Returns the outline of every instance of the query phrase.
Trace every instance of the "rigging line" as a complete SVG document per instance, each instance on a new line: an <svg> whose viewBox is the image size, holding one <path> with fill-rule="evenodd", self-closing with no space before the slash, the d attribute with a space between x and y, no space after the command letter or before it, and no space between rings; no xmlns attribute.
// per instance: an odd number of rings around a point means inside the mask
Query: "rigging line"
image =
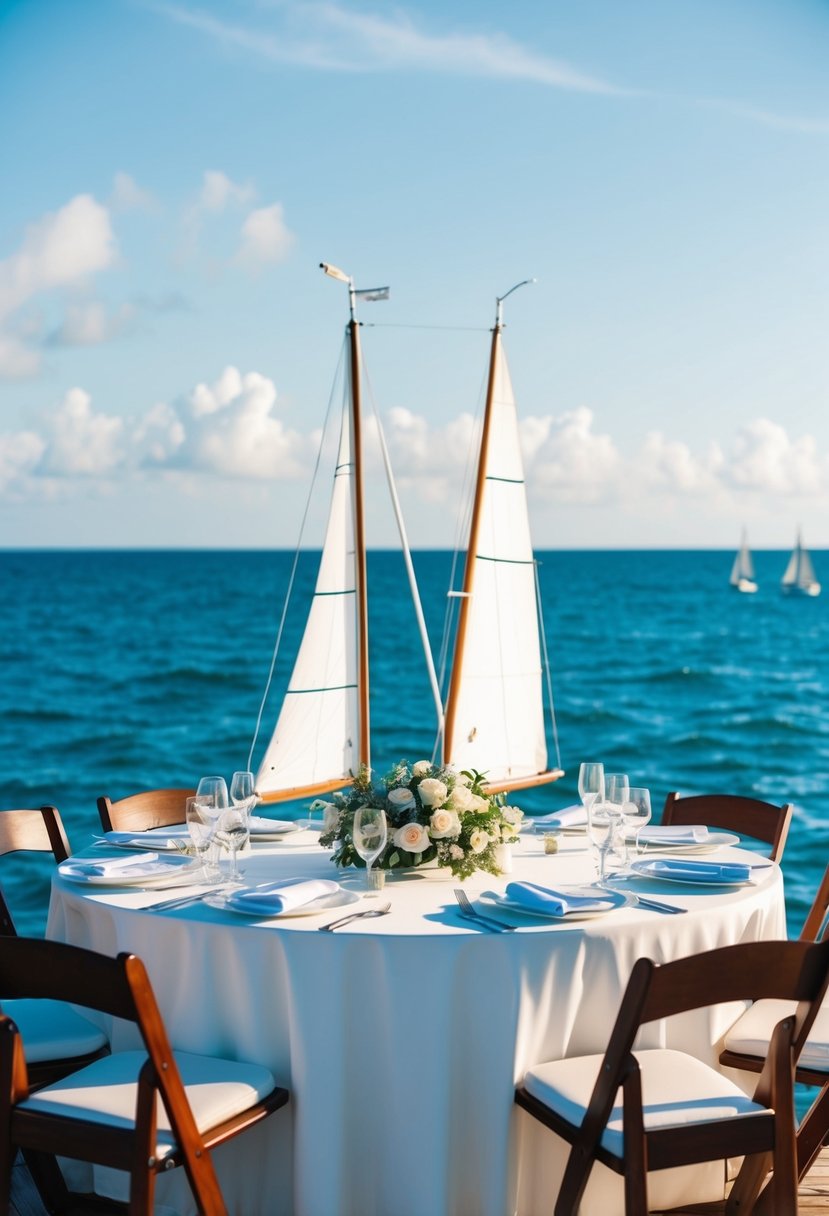
<svg viewBox="0 0 829 1216"><path fill-rule="evenodd" d="M360 322L361 326L365 328L392 328L422 330L433 330L451 332L490 332L490 327L474 326L444 325L405 323Z"/></svg>
<svg viewBox="0 0 829 1216"><path fill-rule="evenodd" d="M537 611L547 691L556 757L557 768L562 769L553 693L551 673L543 614L539 575L538 573L539 565L537 559L534 563L534 577L536 593Z"/></svg>
<svg viewBox="0 0 829 1216"><path fill-rule="evenodd" d="M260 702L253 739L249 751L247 765L248 770L252 770L253 755L257 744L263 716L275 672L275 668L295 580L302 543L314 489L319 471L325 438L328 428L335 389L342 372L346 343L344 338L328 401L318 451L301 522L299 536L293 559L281 616L274 645L267 679L263 695Z"/></svg>

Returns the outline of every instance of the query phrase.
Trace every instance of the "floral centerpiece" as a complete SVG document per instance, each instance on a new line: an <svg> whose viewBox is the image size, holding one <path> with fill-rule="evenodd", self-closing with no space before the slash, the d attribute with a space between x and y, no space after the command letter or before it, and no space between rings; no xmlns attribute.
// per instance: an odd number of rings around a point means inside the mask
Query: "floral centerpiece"
<svg viewBox="0 0 829 1216"><path fill-rule="evenodd" d="M412 764L402 760L376 785L369 769L362 768L348 792L334 794L332 801L315 800L311 810L325 810L320 845L334 848L333 860L336 866L365 865L353 846L352 831L355 812L364 805L385 809L388 825L388 843L374 866L389 870L416 867L429 863L451 868L454 877L465 878L477 870L500 874L501 845L517 841L523 812L506 804L504 794L491 795L484 792L484 774L473 771L460 772L422 760Z"/></svg>

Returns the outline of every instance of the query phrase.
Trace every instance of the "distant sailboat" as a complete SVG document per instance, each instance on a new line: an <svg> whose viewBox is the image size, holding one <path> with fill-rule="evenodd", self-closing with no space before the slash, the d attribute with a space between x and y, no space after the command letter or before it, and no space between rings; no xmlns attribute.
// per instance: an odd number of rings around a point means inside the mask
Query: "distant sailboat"
<svg viewBox="0 0 829 1216"><path fill-rule="evenodd" d="M820 595L821 585L816 579L810 555L802 544L800 532L798 531L796 542L783 577L781 583L783 593L814 597Z"/></svg>
<svg viewBox="0 0 829 1216"><path fill-rule="evenodd" d="M458 769L485 772L489 791L518 790L553 781L564 775L559 765L548 768L544 705L544 677L547 672L547 698L552 719L552 703L531 538L515 400L502 342L502 303L521 283L497 300L496 320L492 335L488 380L462 590L452 593L460 603L445 714L443 761Z"/></svg>
<svg viewBox="0 0 829 1216"><path fill-rule="evenodd" d="M754 593L759 589L755 579L755 574L752 556L748 544L746 532L743 530L741 545L735 558L730 577L730 585L736 590L742 593Z"/></svg>

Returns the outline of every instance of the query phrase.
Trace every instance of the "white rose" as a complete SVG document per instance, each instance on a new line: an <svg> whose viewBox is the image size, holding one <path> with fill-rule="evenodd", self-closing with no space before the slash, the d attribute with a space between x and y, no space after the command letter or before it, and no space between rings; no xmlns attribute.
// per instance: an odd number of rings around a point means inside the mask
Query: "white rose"
<svg viewBox="0 0 829 1216"><path fill-rule="evenodd" d="M412 773L414 777L424 777L428 774L432 767L431 762L427 760L421 760L412 765Z"/></svg>
<svg viewBox="0 0 829 1216"><path fill-rule="evenodd" d="M465 773L461 772L456 774L456 785L461 785L467 787L471 785L471 778Z"/></svg>
<svg viewBox="0 0 829 1216"><path fill-rule="evenodd" d="M509 825L504 825L501 829L501 839L507 842L511 842L517 839L515 828Z"/></svg>
<svg viewBox="0 0 829 1216"><path fill-rule="evenodd" d="M519 824L523 817L523 813L520 809L509 806L505 806L501 808L502 818L511 824Z"/></svg>
<svg viewBox="0 0 829 1216"><path fill-rule="evenodd" d="M392 809L396 812L403 812L415 806L415 800L411 790L404 786L400 786L390 790L387 795L387 799Z"/></svg>
<svg viewBox="0 0 829 1216"><path fill-rule="evenodd" d="M446 809L437 809L432 814L430 820L430 834L433 839L441 839L460 836L461 824L456 812Z"/></svg>
<svg viewBox="0 0 829 1216"><path fill-rule="evenodd" d="M435 778L426 778L418 785L418 790L422 804L427 807L439 806L446 800L448 793L448 789L445 783Z"/></svg>
<svg viewBox="0 0 829 1216"><path fill-rule="evenodd" d="M486 813L491 810L491 806L488 800L480 796L472 794L470 801L469 810L479 814Z"/></svg>
<svg viewBox="0 0 829 1216"><path fill-rule="evenodd" d="M470 790L465 786L456 784L453 789L450 801L450 805L459 810L469 810L471 807L473 796Z"/></svg>
<svg viewBox="0 0 829 1216"><path fill-rule="evenodd" d="M481 829L475 829L470 835L470 848L474 854L480 854L486 849L490 841L488 833Z"/></svg>
<svg viewBox="0 0 829 1216"><path fill-rule="evenodd" d="M338 807L332 803L325 804L323 827L323 834L333 831L338 827L340 815Z"/></svg>
<svg viewBox="0 0 829 1216"><path fill-rule="evenodd" d="M418 823L409 823L397 829L394 834L393 841L395 846L411 853L421 853L430 847L430 839L426 827Z"/></svg>

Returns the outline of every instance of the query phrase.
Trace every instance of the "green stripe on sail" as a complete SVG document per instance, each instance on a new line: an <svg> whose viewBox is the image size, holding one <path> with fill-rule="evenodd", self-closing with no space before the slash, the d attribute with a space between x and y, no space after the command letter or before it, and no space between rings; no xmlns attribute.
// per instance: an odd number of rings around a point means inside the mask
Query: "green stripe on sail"
<svg viewBox="0 0 829 1216"><path fill-rule="evenodd" d="M321 596L356 595L356 591L355 587L350 589L346 589L330 591L314 591L314 597Z"/></svg>
<svg viewBox="0 0 829 1216"><path fill-rule="evenodd" d="M285 695L302 695L316 693L323 693L329 691L336 691L352 689L357 689L357 683L343 685L303 689L295 689L289 688Z"/></svg>
<svg viewBox="0 0 829 1216"><path fill-rule="evenodd" d="M534 558L528 559L513 559L499 558L481 554L475 554L476 560L486 561L498 564L534 565Z"/></svg>
<svg viewBox="0 0 829 1216"><path fill-rule="evenodd" d="M487 475L485 479L487 481L494 481L508 484L521 485L525 484L524 479L513 479L491 475Z"/></svg>

